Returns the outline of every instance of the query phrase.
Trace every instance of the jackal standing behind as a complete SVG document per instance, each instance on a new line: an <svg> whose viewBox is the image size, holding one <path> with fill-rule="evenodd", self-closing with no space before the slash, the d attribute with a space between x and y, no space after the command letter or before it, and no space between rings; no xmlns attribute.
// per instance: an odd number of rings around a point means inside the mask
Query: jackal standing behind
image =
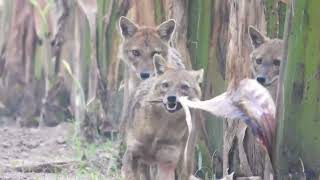
<svg viewBox="0 0 320 180"><path fill-rule="evenodd" d="M180 59L178 58L168 58L169 53L175 52L173 48L169 47L172 36L175 31L176 26L176 22L172 19L164 22L157 27L144 26L140 26L134 23L126 17L120 17L119 22L120 33L122 37L122 42L120 46L118 55L120 59L124 62L126 66L124 76L124 96L122 112L123 112L120 118L120 131L122 134L124 130L122 126L124 119L124 115L127 110L128 102L132 95L135 91L137 86L143 81L155 75L153 61L153 55L158 54L167 59L173 59L177 61ZM175 62L182 66L184 65L180 62ZM177 55L174 53L172 57Z"/></svg>
<svg viewBox="0 0 320 180"><path fill-rule="evenodd" d="M278 81L280 69L280 65L283 59L284 48L284 44L283 40L279 39L271 39L265 36L254 27L250 26L249 29L249 35L253 48L254 48L250 55L252 62L252 69L253 77L261 84L268 89L272 96L275 101L276 96Z"/></svg>
<svg viewBox="0 0 320 180"><path fill-rule="evenodd" d="M145 80L153 76L154 76L153 55L158 54L162 56L166 59L168 59L169 43L175 30L176 24L174 20L172 19L164 22L157 27L144 26L140 26L134 23L126 17L121 17L119 21L119 25L121 33L122 38L122 42L119 49L119 57L126 65L127 74L128 82L128 87L126 87L130 94L132 93L142 80Z"/></svg>

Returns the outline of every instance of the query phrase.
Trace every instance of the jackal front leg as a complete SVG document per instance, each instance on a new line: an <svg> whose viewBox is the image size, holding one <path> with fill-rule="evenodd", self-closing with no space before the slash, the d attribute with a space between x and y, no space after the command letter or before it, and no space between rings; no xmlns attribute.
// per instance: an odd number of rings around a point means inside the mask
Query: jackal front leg
<svg viewBox="0 0 320 180"><path fill-rule="evenodd" d="M139 180L138 167L138 162L137 160L134 156L132 152L133 151L127 150L126 151L123 157L122 162L122 166L121 171L122 177L126 180Z"/></svg>

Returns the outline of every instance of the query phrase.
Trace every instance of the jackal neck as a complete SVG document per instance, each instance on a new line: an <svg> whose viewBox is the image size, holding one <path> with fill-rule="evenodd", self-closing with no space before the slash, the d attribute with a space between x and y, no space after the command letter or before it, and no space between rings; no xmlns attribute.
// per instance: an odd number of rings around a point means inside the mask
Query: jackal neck
<svg viewBox="0 0 320 180"><path fill-rule="evenodd" d="M266 88L270 93L272 97L273 100L276 101L277 92L278 86L278 80L274 82L271 84L272 85L266 87Z"/></svg>

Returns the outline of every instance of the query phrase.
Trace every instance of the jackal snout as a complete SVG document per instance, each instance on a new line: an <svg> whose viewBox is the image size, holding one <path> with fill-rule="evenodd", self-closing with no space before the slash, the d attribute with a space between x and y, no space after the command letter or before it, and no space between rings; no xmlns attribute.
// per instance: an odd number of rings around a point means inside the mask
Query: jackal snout
<svg viewBox="0 0 320 180"><path fill-rule="evenodd" d="M150 77L150 73L148 72L141 72L140 74L140 78L143 80L148 79Z"/></svg>
<svg viewBox="0 0 320 180"><path fill-rule="evenodd" d="M249 30L249 35L254 49L250 55L252 62L252 70L254 78L261 84L264 86L269 86L277 81L279 75L280 67L283 57L283 40L277 39L270 39L266 37L260 32L256 29L250 25Z"/></svg>
<svg viewBox="0 0 320 180"><path fill-rule="evenodd" d="M139 79L144 80L154 75L153 57L156 53L160 55L167 59L169 46L169 42L175 29L176 24L174 20L172 19L164 22L157 27L141 26L134 23L125 17L121 17L119 21L119 25L123 41L121 46L119 55L122 60L127 64L130 70L136 74Z"/></svg>
<svg viewBox="0 0 320 180"><path fill-rule="evenodd" d="M168 112L172 112L172 113L177 111L181 109L182 108L182 104L181 106L180 102L177 101L177 96L175 95L165 95L168 97L165 97L163 103L164 101L164 105L165 105Z"/></svg>

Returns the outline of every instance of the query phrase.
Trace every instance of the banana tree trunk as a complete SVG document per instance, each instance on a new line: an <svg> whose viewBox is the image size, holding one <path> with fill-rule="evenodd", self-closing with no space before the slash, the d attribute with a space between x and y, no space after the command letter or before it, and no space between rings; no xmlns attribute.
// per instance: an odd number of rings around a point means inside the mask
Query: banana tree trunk
<svg viewBox="0 0 320 180"><path fill-rule="evenodd" d="M226 68L227 80L231 88L237 86L237 84L242 78L251 77L250 60L249 55L252 49L250 45L248 34L248 26L252 25L265 32L267 26L264 13L265 5L264 1L231 0L227 3L230 8L229 23L229 44L227 54L227 70ZM264 150L262 150L251 132L246 125L238 121L227 120L224 124L224 142L223 157L224 173L230 173L234 172L237 177L259 176L263 178L265 167L265 158L266 154Z"/></svg>
<svg viewBox="0 0 320 180"><path fill-rule="evenodd" d="M0 38L1 53L0 64L0 73L2 82L0 85L0 100L4 105L9 114L17 119L22 126L35 126L39 124L32 120L37 109L37 99L33 94L34 90L31 84L32 83L31 78L33 74L32 67L34 63L35 51L37 42L37 38L35 30L34 10L31 4L26 1L22 2L14 1L5 1L3 5L9 9L3 9L3 16L1 22L3 26L2 34ZM24 107L24 102L28 103L28 108Z"/></svg>
<svg viewBox="0 0 320 180"><path fill-rule="evenodd" d="M191 62L194 69L204 68L206 70L205 81L203 85L203 98L208 99L224 91L225 87L224 74L226 47L226 42L224 36L227 31L227 22L223 21L228 18L228 9L225 1L220 1L207 0L203 1L188 1L188 47L190 52ZM203 113L205 121L204 122L204 128L206 137L206 144L200 143L198 146L198 167L201 171L197 174L202 177L214 177L212 176L221 177L222 175L222 158L223 136L223 121L208 114Z"/></svg>
<svg viewBox="0 0 320 180"><path fill-rule="evenodd" d="M189 50L187 46L188 39L187 33L189 24L189 20L188 13L189 15L188 8L188 1L182 0L169 0L171 1L167 1L163 2L163 6L165 11L165 14L167 17L175 19L177 23L177 26L175 36L173 40L173 46L179 51L182 56L183 63L185 64L187 68L191 68L191 62Z"/></svg>
<svg viewBox="0 0 320 180"><path fill-rule="evenodd" d="M290 176L296 179L318 179L320 171L320 135L318 131L320 127L320 61L319 57L320 39L319 30L320 32L319 9L320 2L316 0L301 0L299 1L293 1L292 7L293 7L292 13L291 29L287 43L288 47L287 65L284 74L283 106L282 111L279 115L278 135L277 144L277 154L275 162L277 168L279 179L286 179Z"/></svg>
<svg viewBox="0 0 320 180"><path fill-rule="evenodd" d="M128 11L131 7L131 1L127 0L112 0L108 1L99 1L99 6L100 10L98 13L98 18L104 21L104 34L101 33L101 30L98 30L99 34L98 43L99 41L98 50L98 54L100 54L98 61L98 65L101 73L101 77L99 87L101 93L99 95L105 111L106 117L103 118L99 129L102 134L107 135L116 128L119 122L120 117L121 113L121 107L124 103L122 101L123 93L118 90L120 84L120 80L123 76L121 66L121 62L118 58L117 54L120 41L120 37L117 31L118 21L120 16L126 15ZM101 7L102 4L104 8ZM99 20L97 23L99 24Z"/></svg>
<svg viewBox="0 0 320 180"><path fill-rule="evenodd" d="M228 32L229 18L229 9L227 1L220 0L212 1L212 13L210 38L209 51L209 56L207 64L206 83L204 87L204 99L209 99L225 91L226 87L225 73L226 57L228 39L225 37ZM210 115L206 114L206 127L208 134L208 146L210 154L213 154L213 172L217 178L223 176L223 166L222 162L223 146L223 120L219 118L216 118Z"/></svg>

